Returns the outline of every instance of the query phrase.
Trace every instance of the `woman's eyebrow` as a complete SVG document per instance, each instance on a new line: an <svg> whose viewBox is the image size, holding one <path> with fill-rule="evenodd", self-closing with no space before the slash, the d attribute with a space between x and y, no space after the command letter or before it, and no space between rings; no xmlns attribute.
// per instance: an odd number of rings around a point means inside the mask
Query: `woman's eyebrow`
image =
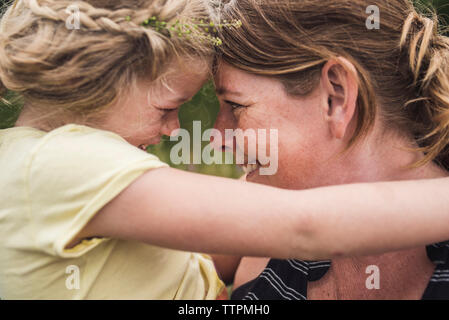
<svg viewBox="0 0 449 320"><path fill-rule="evenodd" d="M217 96L218 95L223 95L228 94L236 96L241 96L243 95L239 92L234 91L227 89L229 88L224 87L220 87L216 89Z"/></svg>

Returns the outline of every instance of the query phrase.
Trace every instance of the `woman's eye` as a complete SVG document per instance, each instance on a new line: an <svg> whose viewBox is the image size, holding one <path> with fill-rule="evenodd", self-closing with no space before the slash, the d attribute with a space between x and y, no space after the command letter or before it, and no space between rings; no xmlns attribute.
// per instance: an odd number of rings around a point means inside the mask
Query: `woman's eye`
<svg viewBox="0 0 449 320"><path fill-rule="evenodd" d="M243 108L244 108L246 107L237 103L235 103L231 101L224 101L234 110L232 111L237 110Z"/></svg>

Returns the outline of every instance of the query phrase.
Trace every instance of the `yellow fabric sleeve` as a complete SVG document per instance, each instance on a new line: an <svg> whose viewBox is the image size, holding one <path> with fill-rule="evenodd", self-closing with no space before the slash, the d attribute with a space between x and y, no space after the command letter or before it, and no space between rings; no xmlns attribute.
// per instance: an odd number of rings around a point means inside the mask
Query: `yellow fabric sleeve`
<svg viewBox="0 0 449 320"><path fill-rule="evenodd" d="M96 214L103 207L139 177L148 170L168 166L156 157L141 150L129 144L119 136L112 133L82 126L70 125L58 129L50 133L35 147L30 158L26 177L28 196L29 220L32 225L34 243L37 249L53 255L65 258L79 257L107 239L95 239L84 241L70 250L65 248Z"/></svg>

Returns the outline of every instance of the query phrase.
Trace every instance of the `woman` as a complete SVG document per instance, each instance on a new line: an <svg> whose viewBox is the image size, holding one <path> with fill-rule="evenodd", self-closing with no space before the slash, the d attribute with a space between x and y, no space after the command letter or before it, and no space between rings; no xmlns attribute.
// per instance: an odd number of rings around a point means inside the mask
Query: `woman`
<svg viewBox="0 0 449 320"><path fill-rule="evenodd" d="M221 35L224 45L220 47L221 58L216 79L217 89L222 105L216 126L220 130L231 128L249 129L262 128L275 128L279 130L279 170L275 176L259 175L260 162L248 176L247 181L289 189L307 189L333 185L382 181L422 179L423 191L430 185L425 179L448 177L449 159L449 39L437 33L437 22L418 14L409 1L376 1L381 15L381 29L368 30L365 22L369 15L365 13L371 2L363 0L352 1L338 0L331 4L316 0L298 1L290 0L268 1L243 0L230 2L220 10L220 19L241 19L243 26L237 30L223 30ZM328 216L328 222L320 221L315 226L323 235L322 242L333 248L332 261L265 260L243 259L236 278L236 290L232 298L262 299L392 299L449 298L449 245L439 244L425 247L433 233L449 225L441 206L438 214L431 217L425 213L433 213L432 196L444 198L445 185L441 180L439 194L417 193L419 183L386 184L372 185L372 199L364 185L322 189L321 199L315 189L310 191L309 204L320 200L326 204L328 212L317 211L317 216ZM366 269L374 265L379 268L382 284L379 290L368 290ZM409 195L402 193L407 202L394 206L407 212L395 212L386 203L396 203L400 185L413 193ZM249 159L258 158L244 145L237 145ZM216 147L229 149L235 141L223 141ZM409 196L423 197L419 208L412 208L417 202ZM353 200L342 192L354 190ZM431 219L436 226L428 227ZM360 212L364 206L368 212Z"/></svg>

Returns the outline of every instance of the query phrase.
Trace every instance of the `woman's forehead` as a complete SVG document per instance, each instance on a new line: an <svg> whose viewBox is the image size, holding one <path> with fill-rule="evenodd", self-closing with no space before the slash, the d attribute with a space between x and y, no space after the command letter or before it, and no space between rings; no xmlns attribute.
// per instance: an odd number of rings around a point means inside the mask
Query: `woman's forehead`
<svg viewBox="0 0 449 320"><path fill-rule="evenodd" d="M280 81L270 77L253 74L232 66L225 62L219 64L215 78L214 78L217 90L217 94L222 95L242 96L247 95L251 92L253 92L258 95L267 93L267 87L271 93L272 89L278 90L282 88Z"/></svg>

